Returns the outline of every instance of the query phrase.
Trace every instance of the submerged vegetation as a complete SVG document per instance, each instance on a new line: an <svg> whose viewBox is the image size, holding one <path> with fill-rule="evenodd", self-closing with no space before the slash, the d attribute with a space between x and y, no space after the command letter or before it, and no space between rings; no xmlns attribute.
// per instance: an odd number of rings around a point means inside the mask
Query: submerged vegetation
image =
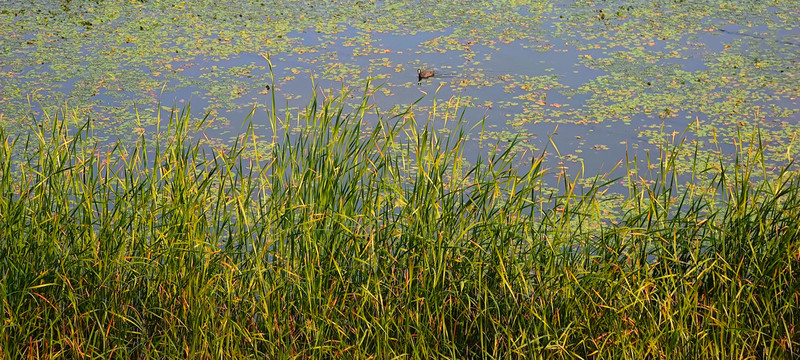
<svg viewBox="0 0 800 360"><path fill-rule="evenodd" d="M678 190L675 158L682 145L662 145L662 155L642 172L647 178L596 179L585 187L583 179L561 175L559 192L547 190L542 156L521 167L519 152L498 149L470 166L461 159L468 128L444 136L432 130L432 122L417 123L413 112L379 120L373 128L362 127L368 102L348 113L342 97L313 98L308 108L296 116L299 131L288 131L288 123L270 111L269 122L276 136L265 141L249 131L227 150L210 150L191 136L189 111L170 118L168 130L142 136L135 145L98 146L91 136L91 121L75 129L69 112L39 119L41 126L26 136L3 135L0 150L0 358L386 358L793 358L799 355L800 177L788 169L774 173L762 165L759 142L738 142L736 161L697 158L692 173L696 186ZM624 182L629 195L616 200L614 213L603 212L606 187Z"/></svg>

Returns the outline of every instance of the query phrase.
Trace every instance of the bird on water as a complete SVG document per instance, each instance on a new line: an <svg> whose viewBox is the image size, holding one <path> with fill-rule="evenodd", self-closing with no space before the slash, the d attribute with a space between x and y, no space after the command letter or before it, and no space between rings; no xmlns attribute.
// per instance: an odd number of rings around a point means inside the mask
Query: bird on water
<svg viewBox="0 0 800 360"><path fill-rule="evenodd" d="M434 75L435 75L433 70L424 70L418 69L418 80L426 79L429 78L434 77Z"/></svg>

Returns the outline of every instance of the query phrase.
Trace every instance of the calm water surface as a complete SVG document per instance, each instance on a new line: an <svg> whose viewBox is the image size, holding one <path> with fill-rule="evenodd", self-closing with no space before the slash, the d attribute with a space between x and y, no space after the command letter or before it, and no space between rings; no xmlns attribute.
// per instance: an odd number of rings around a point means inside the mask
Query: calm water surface
<svg viewBox="0 0 800 360"><path fill-rule="evenodd" d="M520 152L539 154L546 148L553 161L576 169L584 166L588 174L608 171L627 156L643 159L656 144L686 137L699 153L732 152L733 139L758 127L769 144L767 156L776 165L797 157L798 97L800 90L800 9L800 2L652 1L553 2L545 1L424 2L340 1L327 2L245 1L73 1L68 2L6 1L0 11L0 124L13 132L24 132L33 122L66 107L70 113L92 119L99 139L131 141L137 134L155 131L155 112L189 105L196 120L209 113L210 124L203 131L214 145L225 145L244 131L244 119L251 110L257 131L268 134L266 107L274 94L280 108L299 109L307 105L315 86L320 95L350 90L356 103L369 77L376 90L371 100L385 117L401 112L420 98L412 112L423 123L438 104L435 128L445 128L442 114L457 102L467 127L486 121L472 132L471 157L486 152L489 144L521 140ZM436 76L418 82L416 69L433 69ZM268 66L267 55L274 65L274 88Z"/></svg>

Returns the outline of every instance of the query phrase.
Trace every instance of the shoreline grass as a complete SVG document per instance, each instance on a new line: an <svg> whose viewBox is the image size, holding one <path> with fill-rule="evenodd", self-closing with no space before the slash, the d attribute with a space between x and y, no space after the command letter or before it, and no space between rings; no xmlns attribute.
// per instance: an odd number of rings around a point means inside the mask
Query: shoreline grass
<svg viewBox="0 0 800 360"><path fill-rule="evenodd" d="M383 119L371 131L360 126L367 100L348 116L341 98L315 99L299 118L305 123L301 133L276 138L268 150L249 131L227 151L207 151L187 135L189 113L171 119L168 131L154 135L163 141L140 140L136 145L100 149L88 138L89 125L69 131L70 119L59 118L25 138L10 138L0 131L0 275L0 358L271 358L627 358L795 358L800 352L800 281L800 177L788 170L756 181L749 170L759 166L756 157L742 156L735 165L699 166L694 173L710 180L708 191L675 193L673 152L666 148L648 187L631 184L618 218L607 218L598 210L599 194L608 184L598 182L578 194L579 179L564 178L564 189L555 195L544 190L541 158L521 173L512 151L498 151L471 167L462 162L463 131L442 138L428 126L399 118ZM267 160L256 163L242 155L246 151L271 154ZM272 112L273 130L280 125Z"/></svg>

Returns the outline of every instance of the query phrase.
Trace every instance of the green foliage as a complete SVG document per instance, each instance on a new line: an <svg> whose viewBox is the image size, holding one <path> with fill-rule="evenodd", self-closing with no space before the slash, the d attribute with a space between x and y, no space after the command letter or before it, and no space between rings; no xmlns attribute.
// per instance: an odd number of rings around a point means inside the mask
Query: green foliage
<svg viewBox="0 0 800 360"><path fill-rule="evenodd" d="M273 111L268 115L275 137L265 143L249 131L225 151L209 151L192 140L189 111L170 118L168 129L140 139L134 146L98 147L91 138L91 122L74 129L70 111L45 120L26 137L4 138L0 151L0 358L397 358L790 358L798 356L800 230L800 180L794 172L758 173L762 148L740 148L737 163L696 161L693 173L705 188L676 191L675 158L683 145L664 145L647 178L624 178L630 194L618 203L618 216L604 211L605 189L618 181L599 177L583 188L584 179L562 176L563 188L555 193L545 188L541 157L521 171L513 143L468 167L461 158L467 130L460 127L443 137L408 111L367 130L362 125L371 93L365 93L361 105L351 112L344 111L346 95L312 98L294 130ZM265 154L259 162L242 154Z"/></svg>

